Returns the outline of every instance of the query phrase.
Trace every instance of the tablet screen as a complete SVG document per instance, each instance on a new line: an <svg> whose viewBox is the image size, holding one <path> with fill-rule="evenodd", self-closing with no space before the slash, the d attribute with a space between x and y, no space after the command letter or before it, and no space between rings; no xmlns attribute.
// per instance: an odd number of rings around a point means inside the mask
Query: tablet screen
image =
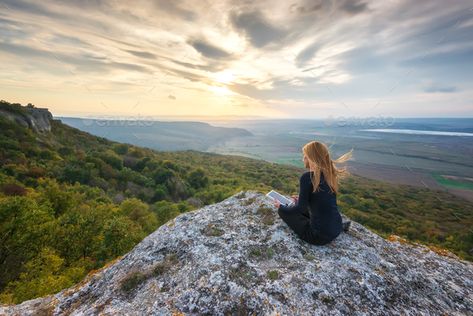
<svg viewBox="0 0 473 316"><path fill-rule="evenodd" d="M277 200L282 204L290 205L294 203L294 201L279 193L273 190L272 190L266 195L269 197L275 200Z"/></svg>

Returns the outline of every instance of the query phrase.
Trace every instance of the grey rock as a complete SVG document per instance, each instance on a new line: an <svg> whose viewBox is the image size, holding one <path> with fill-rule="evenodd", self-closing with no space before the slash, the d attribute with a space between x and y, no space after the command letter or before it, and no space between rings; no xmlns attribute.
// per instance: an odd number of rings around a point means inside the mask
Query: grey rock
<svg viewBox="0 0 473 316"><path fill-rule="evenodd" d="M35 108L23 107L26 113L22 114L16 113L3 110L0 110L0 115L24 127L30 128L36 132L42 133L51 131L51 126L50 122L54 118L47 108Z"/></svg>
<svg viewBox="0 0 473 316"><path fill-rule="evenodd" d="M53 295L24 302L18 305L0 307L0 315L34 315L40 313L55 315L170 315L180 312L186 315L429 315L473 315L473 264L452 254L440 255L423 245L407 243L398 238L386 240L353 220L349 233L342 232L331 244L323 246L311 245L299 239L278 216L273 204L264 194L245 190L221 202L179 215L145 238L128 253L94 274L89 274L81 283ZM268 207L274 209L274 221L262 221L258 207ZM141 273L141 282L128 282L137 272ZM344 221L349 219L342 214Z"/></svg>

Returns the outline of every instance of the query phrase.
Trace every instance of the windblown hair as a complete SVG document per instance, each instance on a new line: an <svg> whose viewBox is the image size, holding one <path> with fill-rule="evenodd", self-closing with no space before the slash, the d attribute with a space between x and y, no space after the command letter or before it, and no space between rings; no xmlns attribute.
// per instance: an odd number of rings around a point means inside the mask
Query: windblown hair
<svg viewBox="0 0 473 316"><path fill-rule="evenodd" d="M325 181L326 181L332 191L337 194L339 189L338 180L349 175L349 173L346 167L338 168L334 165L336 164L345 162L352 157L353 148L348 152L344 154L335 160L332 160L330 156L329 150L325 144L317 141L312 141L303 146L303 152L307 157L311 174L311 181L313 185L313 192L316 192L320 190L319 186L321 173L323 173Z"/></svg>

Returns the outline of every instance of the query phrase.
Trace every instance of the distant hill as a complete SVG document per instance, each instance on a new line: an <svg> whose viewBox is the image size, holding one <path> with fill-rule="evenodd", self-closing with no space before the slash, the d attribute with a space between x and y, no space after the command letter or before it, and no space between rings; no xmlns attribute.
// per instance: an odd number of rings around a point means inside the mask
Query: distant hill
<svg viewBox="0 0 473 316"><path fill-rule="evenodd" d="M187 149L204 151L218 143L226 141L236 137L252 136L252 133L244 129L238 128L216 127L204 122L180 121L173 122L161 121L129 120L104 120L61 117L61 121L68 125L101 137L105 137L112 140L163 151L187 150Z"/></svg>
<svg viewBox="0 0 473 316"><path fill-rule="evenodd" d="M116 142L81 131L56 120L47 109L40 109L41 116L36 117L30 113L37 111L33 105L27 107L0 101L0 302L17 303L25 300L57 292L78 282L89 272L99 268L129 251L143 239L165 223L178 215L210 204L217 203L243 190L267 191L274 189L286 194L297 194L300 175L304 169L237 156L215 154L191 150L171 152L153 150ZM406 186L391 185L356 176L341 180L341 189L338 201L342 213L385 237L394 234L430 245L434 249L447 248L463 259L473 260L473 205L444 192Z"/></svg>

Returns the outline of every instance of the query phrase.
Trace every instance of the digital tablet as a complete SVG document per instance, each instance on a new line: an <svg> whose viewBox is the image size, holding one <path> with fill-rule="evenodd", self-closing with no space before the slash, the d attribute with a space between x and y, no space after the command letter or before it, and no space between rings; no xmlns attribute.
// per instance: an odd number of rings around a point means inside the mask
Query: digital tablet
<svg viewBox="0 0 473 316"><path fill-rule="evenodd" d="M278 200L281 204L287 205L289 206L294 204L294 201L291 199L277 192L277 191L272 190L265 195L267 196L274 200Z"/></svg>

